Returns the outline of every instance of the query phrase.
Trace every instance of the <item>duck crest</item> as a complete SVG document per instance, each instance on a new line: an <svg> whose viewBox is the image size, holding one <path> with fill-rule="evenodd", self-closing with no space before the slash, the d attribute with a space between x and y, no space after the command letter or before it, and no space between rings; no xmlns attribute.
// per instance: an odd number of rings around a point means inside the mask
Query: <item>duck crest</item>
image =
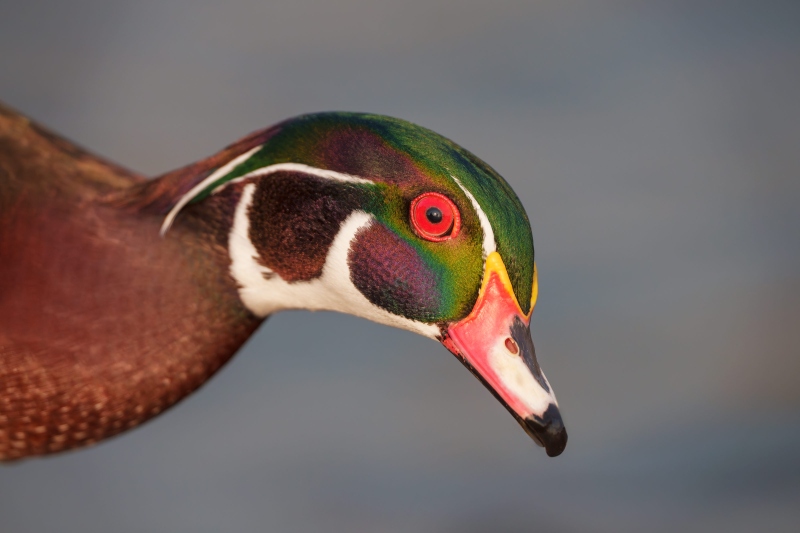
<svg viewBox="0 0 800 533"><path fill-rule="evenodd" d="M280 124L253 133L226 147L215 155L161 175L128 189L115 191L106 196L105 200L111 205L128 210L166 215L199 184L213 174L218 173L238 164L263 146L269 139L280 131ZM165 229L162 225L162 233L168 229L169 224Z"/></svg>

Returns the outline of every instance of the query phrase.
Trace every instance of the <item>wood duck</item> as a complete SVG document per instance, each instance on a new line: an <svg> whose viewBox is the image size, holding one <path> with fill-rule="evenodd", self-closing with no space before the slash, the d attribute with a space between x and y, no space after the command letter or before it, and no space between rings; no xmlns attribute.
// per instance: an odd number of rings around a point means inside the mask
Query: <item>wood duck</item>
<svg viewBox="0 0 800 533"><path fill-rule="evenodd" d="M568 438L551 388L537 361L529 327L538 289L531 229L525 210L510 186L487 164L444 137L411 123L383 116L353 113L324 113L299 116L250 135L209 158L149 180L92 155L0 105L0 461L47 454L92 444L141 424L196 390L228 360L266 317L283 309L335 310L408 330L442 342L494 395L550 457L561 454Z"/></svg>

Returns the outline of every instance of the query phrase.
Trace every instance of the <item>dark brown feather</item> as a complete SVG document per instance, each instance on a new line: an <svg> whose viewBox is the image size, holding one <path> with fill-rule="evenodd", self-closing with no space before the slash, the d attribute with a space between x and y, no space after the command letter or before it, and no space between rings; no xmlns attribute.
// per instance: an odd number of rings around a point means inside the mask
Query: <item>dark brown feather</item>
<svg viewBox="0 0 800 533"><path fill-rule="evenodd" d="M296 172L278 172L258 184L251 207L250 237L263 264L288 282L305 281L320 277L329 249L343 221L365 201L366 192L357 186L340 183Z"/></svg>

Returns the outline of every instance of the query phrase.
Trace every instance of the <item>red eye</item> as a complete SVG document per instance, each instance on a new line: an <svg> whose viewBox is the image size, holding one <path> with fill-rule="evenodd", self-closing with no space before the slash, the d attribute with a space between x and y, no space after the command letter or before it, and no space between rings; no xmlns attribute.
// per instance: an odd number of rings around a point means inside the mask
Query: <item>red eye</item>
<svg viewBox="0 0 800 533"><path fill-rule="evenodd" d="M416 233L421 237L429 241L440 242L457 236L461 226L460 214L454 203L447 197L439 193L429 192L419 196L412 201L411 208L411 222Z"/></svg>

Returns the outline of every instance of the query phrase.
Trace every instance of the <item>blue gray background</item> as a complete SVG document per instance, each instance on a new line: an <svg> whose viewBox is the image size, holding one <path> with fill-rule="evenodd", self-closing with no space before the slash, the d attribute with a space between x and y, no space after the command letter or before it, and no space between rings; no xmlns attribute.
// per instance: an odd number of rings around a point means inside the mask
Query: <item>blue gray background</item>
<svg viewBox="0 0 800 533"><path fill-rule="evenodd" d="M495 167L516 189L533 223L542 294L532 324L539 357L558 395L571 439L564 455L552 460L537 448L486 390L441 346L410 334L332 313L291 312L270 318L240 354L201 391L151 423L93 449L0 467L0 532L219 532L288 531L445 532L796 531L800 522L800 4L796 2L360 1L23 1L0 0L0 99L79 143L128 167L154 175L204 157L247 133L304 111L341 110L380 112L418 122L459 142Z"/></svg>

